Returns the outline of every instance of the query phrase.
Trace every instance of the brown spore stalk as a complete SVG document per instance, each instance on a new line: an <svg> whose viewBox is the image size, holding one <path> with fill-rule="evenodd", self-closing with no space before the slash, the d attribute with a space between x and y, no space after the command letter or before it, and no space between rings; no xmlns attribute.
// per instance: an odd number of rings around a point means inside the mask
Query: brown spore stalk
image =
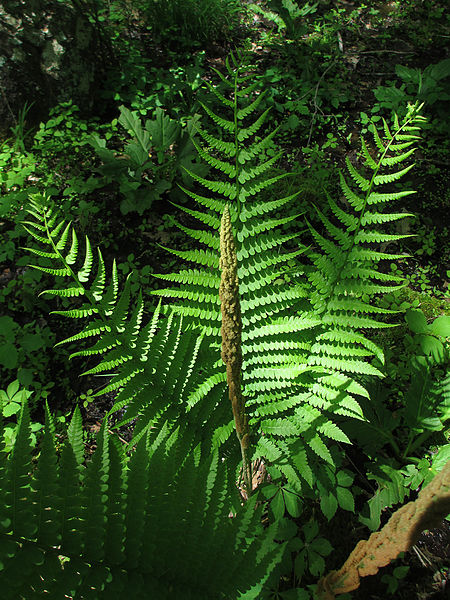
<svg viewBox="0 0 450 600"><path fill-rule="evenodd" d="M219 296L221 305L222 323L221 329L222 345L221 356L226 366L227 381L229 393L235 424L236 433L240 444L243 463L243 475L247 496L251 493L252 485L252 473L250 455L250 436L248 420L245 410L245 404L242 392L241 378L242 360L241 340L242 334L242 324L239 294L238 268L236 246L233 234L230 213L227 205L222 215L220 233L220 260L221 280L219 290Z"/></svg>
<svg viewBox="0 0 450 600"><path fill-rule="evenodd" d="M437 527L450 511L450 460L444 467L433 479L428 485L421 490L416 500L408 503L395 512L383 528L378 532L373 533L368 540L363 540L358 543L342 567L337 571L332 571L318 582L316 595L319 600L334 600L336 595L352 591L359 587L361 577L376 574L381 567L385 566L402 552L408 550L417 540L423 530Z"/></svg>

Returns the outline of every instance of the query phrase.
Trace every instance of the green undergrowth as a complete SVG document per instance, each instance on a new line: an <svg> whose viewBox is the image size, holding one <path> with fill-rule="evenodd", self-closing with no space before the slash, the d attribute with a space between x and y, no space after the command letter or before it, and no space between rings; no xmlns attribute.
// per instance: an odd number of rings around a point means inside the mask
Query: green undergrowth
<svg viewBox="0 0 450 600"><path fill-rule="evenodd" d="M374 530L399 504L412 497L448 459L448 331L444 317L449 315L448 226L448 119L444 110L449 97L450 70L445 48L450 22L441 2L344 4L269 1L263 2L211 2L214 18L205 19L206 2L192 2L189 20L180 3L96 3L97 23L116 46L117 66L111 65L101 92L106 104L91 115L65 97L41 123L33 123L26 104L0 148L0 301L4 309L0 318L0 366L6 450L12 450L25 398L30 408L33 462L42 439L46 400L55 414L56 432L62 434L76 403L81 407L86 429L97 425L112 408L110 427L121 423L120 436L128 442L135 436L151 441L159 425L183 422L178 409L183 402L181 371L199 365L197 376L183 390L190 397L183 437L188 446L199 420L214 429L200 438L202 453L213 443L230 463L229 480L237 478L238 458L217 349L219 327L216 276L202 280L201 270L216 270L219 216L225 202L230 202L238 244L266 243L265 232L256 229L270 217L264 211L242 219L231 195L219 196L237 175L223 166L234 161L225 142L235 134L228 113L231 88L215 69L227 71L225 60L229 47L244 45L246 59L239 76L255 87L238 98L243 110L258 102L238 123L244 129L268 109L267 124L237 145L259 151L237 170L256 169L240 186L256 186L247 199L261 207L293 195L291 201L272 206L271 217L284 244L242 255L243 316L254 331L263 318L309 315L311 323L292 322L285 339L262 337L259 349L251 335L243 342L248 409L255 434L255 455L268 479L261 490L264 523L278 523L278 540L287 546L281 565L260 598L309 598L318 576L346 559L333 532L346 522L356 543L363 525ZM365 420L352 421L342 412L324 414L325 390L316 384L326 366L308 355L319 327L308 311L308 302L316 303L314 318L323 311L319 291L335 245L344 245L349 219L336 230L334 203L344 198L344 212L358 205L351 192L364 195L361 180L346 167L347 158L364 178L364 161L376 154L375 129L384 135L383 118L391 128L394 111L404 118L408 103L423 101L427 124L422 127L414 169L389 186L392 194L416 189L416 194L397 200L395 211L411 215L384 227L382 235L411 237L374 239L369 248L396 256L378 263L377 271L388 282L405 275L407 285L372 298L387 326L376 331L366 321L358 332L381 350L358 346L362 371L351 375L370 397L355 395ZM30 197L40 198L74 229L79 239L79 257L84 257L86 234L93 248L101 247L110 278L115 257L120 287L127 281L132 314L142 289L142 323L150 322L165 287L171 289L163 303L153 351L163 373L172 372L179 386L172 406L160 402L171 397L162 379L151 392L158 400L135 428L144 391L131 402L119 384L102 397L101 390L113 383L113 362L97 373L95 358L78 356L69 367L68 356L79 351L80 340L53 346L76 333L67 317L48 313L82 309L82 299L39 295L42 290L63 287L63 278L31 268L21 246L35 247L21 229ZM311 385L315 385L313 408L301 426L295 416L292 381L303 402ZM413 597L407 578L388 576L383 584L402 599ZM201 320L217 338L196 343L192 330ZM288 438L284 418L300 432L297 443ZM339 186L339 171L356 184L349 192ZM338 358L329 348L322 351L333 361L344 361L345 342ZM282 266L259 285L271 262ZM166 340L174 344L175 354L159 352ZM311 422L322 428L317 439L311 437ZM222 141L222 147L202 136L201 131ZM181 324L169 311L182 312L187 305ZM88 313L80 321L80 330L89 324ZM88 447L95 443L90 433L84 434ZM262 179L274 182L256 191ZM367 154L361 146L360 134L367 141ZM358 299L368 304L369 292ZM266 371L276 365L278 376Z"/></svg>

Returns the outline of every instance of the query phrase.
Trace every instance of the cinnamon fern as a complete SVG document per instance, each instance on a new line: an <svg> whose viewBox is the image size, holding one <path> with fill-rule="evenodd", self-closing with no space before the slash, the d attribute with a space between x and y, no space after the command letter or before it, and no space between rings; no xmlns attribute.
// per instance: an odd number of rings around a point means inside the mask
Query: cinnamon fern
<svg viewBox="0 0 450 600"><path fill-rule="evenodd" d="M214 340L218 335L220 320L218 301L218 231L225 205L229 205L237 246L239 290L242 319L242 374L246 407L250 415L250 428L257 433L257 454L275 462L294 486L313 485L312 462L318 457L332 464L328 441L350 442L333 419L333 413L356 419L365 419L356 398L369 395L358 380L361 375L378 376L383 374L370 361L375 356L383 363L383 353L364 333L370 329L390 326L381 318L394 312L377 307L376 296L402 286L402 279L387 272L382 265L401 256L394 253L380 251L375 245L395 243L404 236L383 231L387 225L409 215L388 211L390 203L409 195L411 191L391 191L387 186L400 180L412 167L403 165L414 152L422 117L417 106L411 106L402 124L396 118L391 129L383 121L383 132L372 127L373 145L361 139L363 169L358 169L347 159L348 175L340 174L342 199L329 199L329 215L316 208L320 228L307 221L314 243L311 249L299 244L295 251L283 251L283 244L296 238L298 233L283 233L279 227L293 221L296 217L272 218L272 211L286 210L297 194L267 201L260 194L283 177L272 173L279 156L261 158L276 132L263 130L269 111L258 114L257 110L263 96L245 67L234 56L226 63L227 75L216 72L229 91L224 95L210 84L218 109L203 108L220 135L197 129L204 145L197 145L200 156L216 171L216 178L207 179L191 175L206 192L185 191L199 206L198 210L179 207L199 222L200 228L178 227L203 247L193 250L173 253L194 265L174 274L160 274L159 278L182 285L159 290L157 294L174 299L169 308L182 315ZM216 433L216 443L224 443L234 426L230 422ZM280 276L290 272L289 285L279 285ZM310 267L301 264L298 258L305 252ZM294 273L287 265L298 261Z"/></svg>
<svg viewBox="0 0 450 600"><path fill-rule="evenodd" d="M178 207L199 224L180 227L199 247L184 251L170 251L190 264L177 273L158 275L171 286L155 292L171 301L144 326L144 310L140 295L133 304L127 281L121 292L114 264L108 277L100 250L96 259L87 238L83 255L78 256L78 240L71 226L59 221L52 207L36 198L30 208L31 219L25 225L30 234L48 249L32 251L53 265L37 267L70 283L48 293L77 299L79 307L58 312L67 317L89 319L81 331L60 343L74 342L80 347L73 356L99 355L100 363L86 372L92 375L111 374L111 380L101 392L118 391L114 411L126 407L125 422L141 414L137 436L142 436L162 419L190 430L193 445L206 439L227 454L234 425L226 398L226 372L220 357L220 307L219 230L224 208L228 205L236 248L241 315L242 391L256 455L274 463L296 489L315 487L314 466L318 460L333 464L330 442L351 442L338 423L341 418L365 420L357 398L369 397L359 378L383 375L371 362L375 356L382 364L383 354L366 333L372 329L390 326L382 319L394 312L377 306L377 297L404 284L382 266L401 255L378 249L404 237L385 229L408 214L391 211L390 205L413 192L391 190L390 184L399 182L412 166L407 162L414 152L421 122L420 107L411 106L401 124L397 118L391 127L384 121L382 132L372 127L373 141L361 140L362 166L356 166L347 159L347 173L340 176L342 197L328 199L329 210L314 209L317 217L306 222L311 238L298 243L299 227L293 215L275 219L274 212L287 211L298 194L266 200L268 189L285 176L274 171L279 155L266 157L277 130L266 131L269 110L258 112L264 96L246 66L233 55L226 62L227 74L216 72L225 87L224 93L208 83L215 101L203 107L212 128L198 127L197 150L216 175L208 179L189 173L201 190L184 190L197 207ZM286 272L290 275L290 284L279 284ZM94 343L88 348L81 347L94 337Z"/></svg>

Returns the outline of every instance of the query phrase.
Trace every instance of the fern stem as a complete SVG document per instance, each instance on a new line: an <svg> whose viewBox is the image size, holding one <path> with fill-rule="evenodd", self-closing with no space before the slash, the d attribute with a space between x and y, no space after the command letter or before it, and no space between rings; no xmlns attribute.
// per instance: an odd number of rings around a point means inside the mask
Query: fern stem
<svg viewBox="0 0 450 600"><path fill-rule="evenodd" d="M221 332L222 340L222 347L221 356L226 366L227 381L234 419L236 432L240 445L243 463L243 473L244 483L248 498L252 490L252 471L250 453L250 435L248 419L245 410L245 403L242 393L241 379L242 357L241 339L242 335L242 326L237 269L237 256L228 204L224 210L221 221L220 238L220 260L221 278L219 294L221 304L222 322Z"/></svg>

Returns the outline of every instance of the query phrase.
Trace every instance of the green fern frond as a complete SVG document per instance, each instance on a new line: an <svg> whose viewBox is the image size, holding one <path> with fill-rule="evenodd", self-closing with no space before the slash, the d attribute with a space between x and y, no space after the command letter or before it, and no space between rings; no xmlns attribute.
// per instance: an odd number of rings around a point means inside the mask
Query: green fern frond
<svg viewBox="0 0 450 600"><path fill-rule="evenodd" d="M342 191L352 210L346 210L330 199L330 208L338 223L333 223L318 210L319 217L330 235L335 239L334 243L311 227L311 231L321 251L310 255L317 271L309 275L309 279L316 291L312 298L314 314L322 314L323 323L331 328L320 337L334 340L332 346L318 342L313 347L314 355L309 358L309 364L321 365L330 370L353 373L380 375L378 370L358 358L368 351L379 358L382 352L359 334L355 338L356 330L383 327L390 325L373 319L367 315L383 313L372 302L376 295L401 287L402 281L399 277L379 271L375 264L381 260L393 260L401 255L374 251L374 243L394 243L407 236L382 232L375 227L404 218L407 213L388 213L385 207L389 202L398 200L409 195L411 191L391 192L373 192L374 186L382 185L396 181L409 171L410 165L396 172L383 173L382 170L404 162L413 152L413 148L406 152L395 148L396 143L409 128L411 123L423 121L413 107L402 124L395 122L392 131L384 126L384 137L373 127L374 142L378 150L376 155L370 152L366 143L362 140L362 153L367 167L373 173L370 177L363 175L347 160L347 169L359 192L355 192L341 173L340 179ZM349 341L359 341L356 346L345 344L346 337ZM351 350L354 346L354 353L350 361ZM371 300L360 301L363 297ZM342 358L345 352L348 358Z"/></svg>
<svg viewBox="0 0 450 600"><path fill-rule="evenodd" d="M199 462L195 453L189 451L190 441L180 431L169 434L170 428L163 426L157 439L151 444L142 438L130 459L118 449L116 442L108 433L106 420L97 435L96 450L85 465L79 416L74 417L60 456L56 454L52 420L47 408L45 432L35 467L31 461L31 445L28 409L24 404L21 413L16 441L12 454L0 453L0 488L3 501L1 506L0 583L3 599L52 597L57 598L69 597L102 599L121 598L127 593L139 600L150 596L161 599L184 598L201 599L257 598L266 580L281 559L285 547L274 542L274 528L262 533L258 525L262 514L254 499L230 520L228 501L232 485L216 452Z"/></svg>
<svg viewBox="0 0 450 600"><path fill-rule="evenodd" d="M169 316L141 327L141 307L134 307L127 286L119 293L117 267L113 266L108 287L105 267L98 253L96 281L89 286L95 255L85 247L84 258L78 258L78 241L70 225L62 224L48 207L31 206L38 227L27 226L34 238L54 250L46 258L63 263L43 268L68 269L72 290L53 291L54 295L83 294L87 300L76 312L64 311L67 317L77 318L92 309L93 322L79 334L66 339L78 343L99 333L101 337L90 348L77 350L74 355L98 355L101 361L87 372L96 374L116 369L105 390L118 391L113 413L125 408L121 424L141 416L135 440L155 440L156 431L166 420L172 428L191 424L192 444L225 444L227 452L232 426L229 413L223 409L224 369L218 357L220 321L218 297L218 223L225 206L229 205L233 234L237 242L239 292L242 315L242 367L245 403L256 439L256 454L276 457L277 466L296 488L314 485L311 466L319 459L332 463L326 439L348 443L334 415L357 420L365 419L357 399L368 395L357 378L383 375L371 359L382 361L382 352L363 332L394 325L380 320L391 312L377 308L376 296L402 287L402 279L383 270L383 261L403 258L397 252L375 250L374 244L394 245L403 237L383 228L407 214L389 211L389 205L412 192L385 190L383 186L399 180L411 168L403 166L412 153L421 116L411 107L405 120L379 132L373 127L373 144L362 141L363 170L347 161L348 176L340 175L342 201L329 198L329 210L316 210L321 229L307 222L313 246L298 245L289 206L298 194L265 202L262 193L287 175L276 170L277 156L270 158L265 155L275 133L263 130L269 111L256 116L260 95L252 99L248 71L232 58L227 64L231 86L215 95L219 108L203 107L213 123L214 135L198 130L203 145L197 148L214 172L208 179L187 171L204 195L186 190L187 195L200 206L199 210L179 207L200 223L200 228L176 226L202 245L202 249L170 252L196 264L175 274L160 274L156 277L181 286L154 291L155 295L172 298ZM309 257L309 265L298 264L302 253Z"/></svg>
<svg viewBox="0 0 450 600"><path fill-rule="evenodd" d="M144 412L148 420L146 425L161 419L164 414L176 407L176 412L171 416L173 423L183 422L183 414L191 408L186 401L191 391L199 389L202 378L207 379L214 363L206 362L204 366L197 363L203 342L193 332L181 334L181 320L170 316L158 325L159 307L150 322L143 326L144 307L141 293L134 304L131 295L129 277L120 290L117 268L114 261L108 285L106 271L101 252L98 250L97 273L94 279L94 254L88 240L84 257L79 258L69 267L63 244L56 248L61 235L55 236L48 224L56 221L52 207L47 206L46 199L36 197L33 201L33 213L45 229L47 239L54 247L52 261L57 260L65 266L56 273L77 284L48 291L54 295L65 297L81 296L85 300L80 308L56 311L59 315L78 320L87 316L90 320L81 331L62 340L58 344L78 343L78 347L69 357L95 357L100 361L83 374L96 376L106 373L110 376L108 383L97 392L95 396L113 392L117 394L111 413L122 411L122 422L128 422ZM193 286L198 285L200 290L210 287L211 291L207 302L217 302L214 317L218 323L217 275L193 270L166 277ZM67 242L72 239L70 254L74 257L74 242L77 238L76 234L65 226L63 236ZM199 305L205 299L201 291L196 300ZM208 396L207 402L214 402L206 389L203 396ZM197 431L201 430L203 421L199 421L196 427ZM81 343L90 341L92 345L83 347ZM77 261L81 261L81 269L76 269ZM213 350L208 356L218 356ZM221 397L215 397L214 403L218 403ZM206 444L209 436L205 433Z"/></svg>
<svg viewBox="0 0 450 600"><path fill-rule="evenodd" d="M399 254L374 250L374 244L392 244L406 236L380 231L381 226L405 217L406 213L390 213L384 207L409 195L409 191L379 191L374 189L402 178L412 166L392 171L412 155L415 149L400 143L404 135L410 135L409 125L422 120L412 108L405 121L384 130L382 135L373 128L375 152L362 139L362 152L368 173L361 172L347 159L348 180L340 174L341 188L346 200L342 205L329 197L331 216L317 210L324 232L309 226L318 248L308 251L315 270L308 272L308 285L295 284L281 292L267 289L283 272L271 258L284 241L282 235L276 233L277 227L289 222L291 218L271 219L266 215L283 205L283 199L265 203L256 199L257 194L278 180L279 176L267 176L275 161L267 161L236 170L236 199L232 204L236 210L233 222L238 243L239 281L243 325L242 344L246 405L252 417L251 426L269 437L275 435L276 443L299 434L307 407L315 407L314 420L322 419L321 431L333 439L348 440L332 420L333 413L357 419L362 417L356 397L366 395L366 391L353 379L361 375L379 377L383 374L369 362L374 357L383 362L383 351L359 331L392 326L373 317L392 314L379 309L373 302L374 296L402 287L402 278L379 270L377 262L399 258ZM254 149L259 142L253 143L248 139L263 123L267 115L263 113L254 123L233 132L238 161L242 165L256 157ZM195 307L197 289L190 305L179 309L213 334L219 330L203 319L215 315L215 309L198 311ZM330 458L323 438L302 434L304 461L311 451L328 462ZM224 425L217 434L217 441L226 441L230 432L229 426ZM234 90L239 90L239 68L234 71ZM293 310L305 311L300 319L289 317ZM229 199L222 198L214 206L218 211ZM283 354L275 350L282 345L281 339L288 342ZM235 91L234 104L238 107L241 96ZM341 377L342 390L337 387L334 377ZM177 295L188 301L189 292ZM293 476L295 465L285 469ZM303 246L292 260L306 250ZM264 415L273 415L274 419L264 420ZM168 295L175 296L175 290L167 290ZM229 122L236 121L236 115L229 117ZM224 128L223 137L232 130ZM222 110L231 109L229 102ZM241 147L245 140L248 148Z"/></svg>

